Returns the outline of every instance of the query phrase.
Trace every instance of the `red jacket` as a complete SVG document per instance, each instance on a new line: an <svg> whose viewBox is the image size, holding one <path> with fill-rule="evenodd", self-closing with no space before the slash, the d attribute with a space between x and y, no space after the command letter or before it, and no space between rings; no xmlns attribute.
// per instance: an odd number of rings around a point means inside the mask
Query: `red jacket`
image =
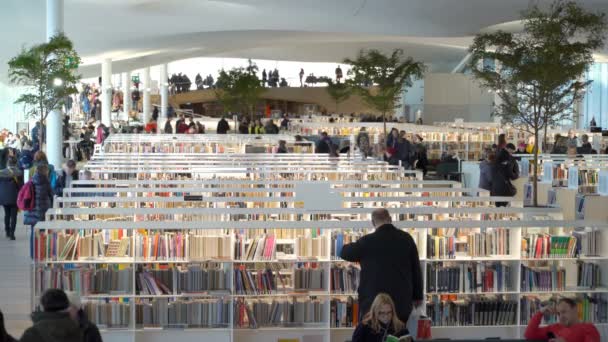
<svg viewBox="0 0 608 342"><path fill-rule="evenodd" d="M560 324L552 324L541 328L540 325L543 315L541 312L537 312L531 319L526 329L524 336L525 338L534 340L539 339L544 340L548 338L547 333L552 332L556 337L560 337L564 339L568 342L600 342L600 336L598 331L594 325L589 323L580 323L567 327Z"/></svg>

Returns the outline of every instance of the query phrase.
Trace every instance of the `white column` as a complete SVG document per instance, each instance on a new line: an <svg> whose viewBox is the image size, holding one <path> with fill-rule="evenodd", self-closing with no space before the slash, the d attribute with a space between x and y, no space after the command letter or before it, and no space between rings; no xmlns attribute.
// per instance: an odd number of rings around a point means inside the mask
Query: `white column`
<svg viewBox="0 0 608 342"><path fill-rule="evenodd" d="M62 123L63 125L61 109L57 109L50 112L46 119L46 151L48 160L50 164L54 165L57 170L62 167L63 160L62 149L63 144ZM47 41L50 41L51 38L59 33L63 33L64 19L64 0L46 0L46 31Z"/></svg>
<svg viewBox="0 0 608 342"><path fill-rule="evenodd" d="M143 91L143 108L142 119L144 126L148 122L151 116L151 111L150 82L150 68L146 67L143 71L142 83Z"/></svg>
<svg viewBox="0 0 608 342"><path fill-rule="evenodd" d="M112 98L112 91L113 87L112 82L112 70L111 59L104 59L102 63L102 110L101 121L106 127L111 127L111 120Z"/></svg>
<svg viewBox="0 0 608 342"><path fill-rule="evenodd" d="M167 64L161 64L160 67L160 76L159 80L160 86L160 95L161 99L160 103L161 107L160 114L160 118L165 119L167 118L168 110L168 81L167 68ZM160 133L160 128L159 131Z"/></svg>
<svg viewBox="0 0 608 342"><path fill-rule="evenodd" d="M131 110L132 105L131 96L131 72L126 72L122 74L123 97L123 111L126 118L125 119L128 117L129 113Z"/></svg>

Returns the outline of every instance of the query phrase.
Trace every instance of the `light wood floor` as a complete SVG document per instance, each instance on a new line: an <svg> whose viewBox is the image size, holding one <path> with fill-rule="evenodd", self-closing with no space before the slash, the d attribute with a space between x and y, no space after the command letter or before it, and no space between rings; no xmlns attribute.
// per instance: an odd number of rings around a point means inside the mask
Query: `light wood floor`
<svg viewBox="0 0 608 342"><path fill-rule="evenodd" d="M26 235L26 229L22 222L23 216L20 212L16 232L16 241L11 241L5 238L4 225L4 210L0 206L0 308L4 315L6 328L11 335L18 339L26 328L31 326L30 313L31 313L30 294L31 285L30 281L31 275L31 262L29 256L29 231Z"/></svg>

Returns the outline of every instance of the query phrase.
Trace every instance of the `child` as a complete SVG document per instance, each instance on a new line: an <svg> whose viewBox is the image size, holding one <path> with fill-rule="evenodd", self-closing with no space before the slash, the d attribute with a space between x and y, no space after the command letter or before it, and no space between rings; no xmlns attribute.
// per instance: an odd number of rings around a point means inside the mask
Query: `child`
<svg viewBox="0 0 608 342"><path fill-rule="evenodd" d="M382 342L386 341L388 336L393 336L398 338L408 336L408 331L406 328L405 323L400 321L395 313L395 306L393 301L390 296L384 293L380 293L375 298L368 313L363 318L362 322L358 324L353 334L352 342ZM403 339L403 341L413 341L411 339Z"/></svg>

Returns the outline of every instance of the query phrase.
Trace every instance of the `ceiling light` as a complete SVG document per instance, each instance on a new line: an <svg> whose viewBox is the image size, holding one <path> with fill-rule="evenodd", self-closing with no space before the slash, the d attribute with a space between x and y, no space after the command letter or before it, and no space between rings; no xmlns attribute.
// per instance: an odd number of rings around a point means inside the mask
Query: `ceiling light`
<svg viewBox="0 0 608 342"><path fill-rule="evenodd" d="M59 87L63 85L63 83L62 79L58 78L55 78L53 81L54 86Z"/></svg>

